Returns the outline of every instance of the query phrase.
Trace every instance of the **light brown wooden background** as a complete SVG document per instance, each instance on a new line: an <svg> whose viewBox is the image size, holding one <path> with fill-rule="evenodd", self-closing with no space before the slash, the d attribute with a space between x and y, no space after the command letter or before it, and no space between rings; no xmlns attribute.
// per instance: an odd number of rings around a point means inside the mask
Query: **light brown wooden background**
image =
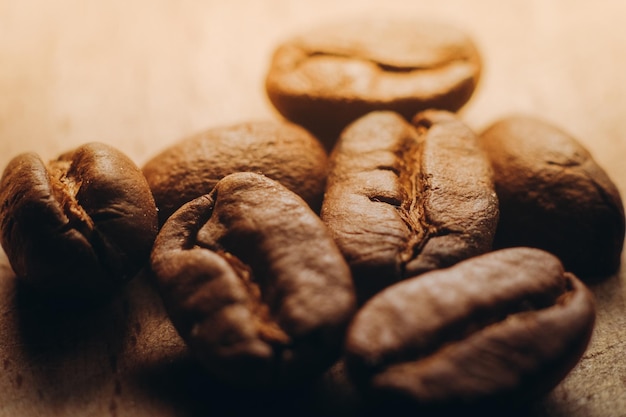
<svg viewBox="0 0 626 417"><path fill-rule="evenodd" d="M626 2L619 0L476 0L472 1L348 0L289 1L285 0L113 0L102 2L79 0L0 0L0 168L21 151L37 151L45 160L86 141L104 141L126 152L140 165L171 142L205 128L247 120L277 117L264 96L263 79L273 47L285 36L316 22L358 14L386 13L447 20L469 30L483 53L485 69L477 92L460 114L477 131L502 115L513 112L536 113L565 128L584 143L626 196L626 27ZM143 277L132 283L120 297L88 314L53 314L21 295L4 255L0 257L0 416L193 416L221 414L220 396L186 357L184 348L162 311L159 300ZM599 314L595 334L582 362L546 400L533 406L532 416L626 416L626 306L623 273L593 287L597 297ZM350 404L334 407L349 416ZM326 399L326 410L338 399L336 395ZM260 401L259 410L272 405Z"/></svg>

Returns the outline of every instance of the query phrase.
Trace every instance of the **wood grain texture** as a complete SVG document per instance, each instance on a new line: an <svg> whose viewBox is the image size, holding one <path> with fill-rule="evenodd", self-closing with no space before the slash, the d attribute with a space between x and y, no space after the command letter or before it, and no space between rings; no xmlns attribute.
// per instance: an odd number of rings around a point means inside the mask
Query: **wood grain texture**
<svg viewBox="0 0 626 417"><path fill-rule="evenodd" d="M37 151L45 160L85 142L97 140L119 147L140 165L175 140L207 128L242 121L278 117L266 99L262 84L273 48L283 38L308 25L355 14L390 13L439 19L460 25L474 36L484 58L484 71L478 89L460 114L469 125L479 131L498 117L517 111L542 116L579 138L626 196L626 38L623 26L626 4L620 0L512 0L505 2L495 0L420 2L405 0L320 0L313 2L294 0L234 0L229 2L182 0L86 2L82 1L0 0L0 166L4 167L12 156L24 151ZM249 414L251 410L286 410L292 414L354 415L359 405L338 367L305 391L278 398L230 392L209 379L190 358L163 310L161 301L146 277L139 277L111 301L79 315L47 308L21 291L3 253L0 257L0 417L43 416L207 416ZM626 417L626 271L619 274L591 288L597 297L598 321L591 344L579 365L546 399L531 406L530 417Z"/></svg>

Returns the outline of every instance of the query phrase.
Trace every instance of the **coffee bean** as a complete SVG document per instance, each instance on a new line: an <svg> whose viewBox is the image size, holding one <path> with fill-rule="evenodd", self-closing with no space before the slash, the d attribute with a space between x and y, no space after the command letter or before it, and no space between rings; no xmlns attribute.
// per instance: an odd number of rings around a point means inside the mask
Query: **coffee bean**
<svg viewBox="0 0 626 417"><path fill-rule="evenodd" d="M63 155L46 165L36 153L21 154L9 162L0 181L0 211L1 243L16 274L22 280L38 290L72 298L90 297L111 291L137 274L146 263L158 229L156 206L147 183L140 170L128 157L118 150L102 143L89 143Z"/></svg>
<svg viewBox="0 0 626 417"><path fill-rule="evenodd" d="M359 388L378 403L409 410L436 410L457 408L467 413L475 409L508 406L517 406L548 392L574 367L586 348L594 325L595 309L592 295L573 274L566 272L557 258L545 251L529 248L512 248L493 252L461 262L450 268L431 272L397 284L376 295L358 312L348 330L346 346L346 361L349 373Z"/></svg>
<svg viewBox="0 0 626 417"><path fill-rule="evenodd" d="M493 186L491 169L474 133L452 114L444 111L426 111L416 116L412 125L394 112L373 112L357 120L343 132L330 158L328 183L321 215L351 267L358 295L362 301L398 280L416 275L430 270L450 266L460 260L490 251L498 217L498 203Z"/></svg>
<svg viewBox="0 0 626 417"><path fill-rule="evenodd" d="M143 170L156 200L161 224L177 209L185 203L195 198L210 192L219 180L229 174L237 172L257 172L278 181L302 197L315 211L319 210L325 185L326 174L327 154L317 139L304 129L290 123L275 121L255 121L213 128L201 133L177 142L148 161Z"/></svg>
<svg viewBox="0 0 626 417"><path fill-rule="evenodd" d="M275 50L266 78L266 91L275 108L288 119L304 126L324 140L329 149L339 132L350 122L372 111L379 110L392 110L409 119L419 111L434 108L456 111L468 101L477 85L481 70L480 58L474 43L466 33L453 26L439 22L386 18L366 18L330 23L315 27L284 40Z"/></svg>
<svg viewBox="0 0 626 417"><path fill-rule="evenodd" d="M572 136L559 128L538 118L526 116L511 116L495 122L481 136L481 141L494 168L496 191L500 200L501 216L494 243L495 247L528 246L540 248L553 253L561 259L567 269L586 280L596 279L613 274L619 268L625 233L624 209L618 189L606 173L594 160L590 153Z"/></svg>
<svg viewBox="0 0 626 417"><path fill-rule="evenodd" d="M184 205L167 220L157 238L152 253L152 269L174 324L194 354L215 377L235 386L276 387L304 381L324 371L339 356L346 326L355 308L354 293L349 270L338 249L319 218L300 197L275 181L255 173L237 173L226 176L218 182L212 192Z"/></svg>

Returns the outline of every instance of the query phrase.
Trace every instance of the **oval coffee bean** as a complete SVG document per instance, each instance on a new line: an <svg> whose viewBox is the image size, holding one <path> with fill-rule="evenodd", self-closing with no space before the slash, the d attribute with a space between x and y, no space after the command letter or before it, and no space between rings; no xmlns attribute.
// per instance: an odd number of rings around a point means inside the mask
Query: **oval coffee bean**
<svg viewBox="0 0 626 417"><path fill-rule="evenodd" d="M17 276L36 289L61 295L80 298L97 295L111 290L135 276L146 263L158 229L156 206L148 185L139 168L123 153L105 144L90 142L46 164L35 153L25 153L14 158L5 169L0 184L0 213L1 243Z"/></svg>
<svg viewBox="0 0 626 417"><path fill-rule="evenodd" d="M316 27L285 40L275 50L266 78L266 90L269 98L278 111L288 119L304 126L326 141L329 148L335 140L336 136L348 123L373 110L392 110L409 119L419 111L434 108L456 111L469 100L477 84L481 70L480 58L474 43L467 34L453 26L431 21L386 18L368 18L336 22Z"/></svg>
<svg viewBox="0 0 626 417"><path fill-rule="evenodd" d="M339 356L346 326L355 309L354 292L348 267L321 221L302 199L275 181L255 173L235 173L220 180L211 193L184 204L162 227L152 252L152 268L173 323L194 354L215 377L237 386L269 387L282 386L305 380L324 371Z"/></svg>
<svg viewBox="0 0 626 417"><path fill-rule="evenodd" d="M351 267L358 296L363 300L396 281L434 269L449 266L463 259L487 252L491 247L498 217L498 203L493 186L491 169L474 133L452 114L444 111L427 111L417 115L412 126L395 112L373 112L357 120L343 132L330 158L329 175L321 215Z"/></svg>
<svg viewBox="0 0 626 417"><path fill-rule="evenodd" d="M220 179L231 173L247 171L259 173L278 181L303 198L315 211L319 210L325 185L327 164L327 155L319 141L303 128L290 123L275 121L256 121L217 127L177 142L154 157L144 165L143 170L156 200L161 224L177 209L185 203L210 191Z"/></svg>
<svg viewBox="0 0 626 417"><path fill-rule="evenodd" d="M501 216L494 243L495 247L530 246L546 250L559 257L567 269L584 279L596 279L611 275L618 270L625 236L624 209L619 191L603 169L596 163L588 151L570 135L562 130L540 119L526 116L512 116L497 121L481 135L481 141L494 167L496 191L500 200Z"/></svg>
<svg viewBox="0 0 626 417"><path fill-rule="evenodd" d="M565 272L559 260L548 252L529 248L513 248L493 252L464 261L452 267L432 272L394 285L371 299L356 315L347 333L346 360L349 374L364 392L381 403L412 410L438 410L454 408L469 412L473 409L520 405L549 391L575 366L586 348L594 326L595 310L592 295L573 274Z"/></svg>

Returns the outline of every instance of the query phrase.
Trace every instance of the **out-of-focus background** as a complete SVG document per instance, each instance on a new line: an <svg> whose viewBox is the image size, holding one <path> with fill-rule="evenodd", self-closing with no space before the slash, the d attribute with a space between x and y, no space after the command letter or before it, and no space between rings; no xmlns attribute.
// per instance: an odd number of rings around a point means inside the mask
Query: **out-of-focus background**
<svg viewBox="0 0 626 417"><path fill-rule="evenodd" d="M13 155L24 150L34 150L51 157L61 150L93 139L115 143L141 163L164 144L210 126L275 115L264 96L263 81L272 50L283 37L317 22L360 14L388 13L445 20L466 28L474 37L483 54L485 69L480 87L463 112L468 123L479 129L504 112L523 111L539 114L563 125L586 142L603 163L622 169L614 176L626 178L626 171L617 163L626 152L626 125L620 116L626 107L626 30L622 30L625 5L618 0L499 1L495 0L424 2L401 0L318 1L290 0L234 0L229 2L182 0L84 2L79 0L35 1L0 0L0 165Z"/></svg>
<svg viewBox="0 0 626 417"><path fill-rule="evenodd" d="M505 113L522 112L542 116L578 137L626 196L626 30L623 25L626 3L620 0L473 0L416 1L402 0L229 0L112 0L104 2L77 0L0 0L0 170L16 154L34 150L46 160L87 141L103 141L119 148L140 164L174 141L207 128L254 119L278 118L265 96L263 82L273 49L284 37L315 23L357 15L384 14L443 20L464 28L473 36L484 58L484 73L473 98L460 112L465 121L478 132ZM185 350L164 316L157 297L133 283L122 301L111 309L122 315L113 319L107 314L60 326L56 320L45 323L51 330L38 331L40 311L20 304L5 256L0 265L0 416L167 416L208 415L197 394L171 394L169 384L163 382L150 392L146 382L185 380L186 372L173 366ZM626 311L623 273L593 287L598 300L598 326L584 360L547 400L533 407L533 415L609 417L626 416Z"/></svg>

